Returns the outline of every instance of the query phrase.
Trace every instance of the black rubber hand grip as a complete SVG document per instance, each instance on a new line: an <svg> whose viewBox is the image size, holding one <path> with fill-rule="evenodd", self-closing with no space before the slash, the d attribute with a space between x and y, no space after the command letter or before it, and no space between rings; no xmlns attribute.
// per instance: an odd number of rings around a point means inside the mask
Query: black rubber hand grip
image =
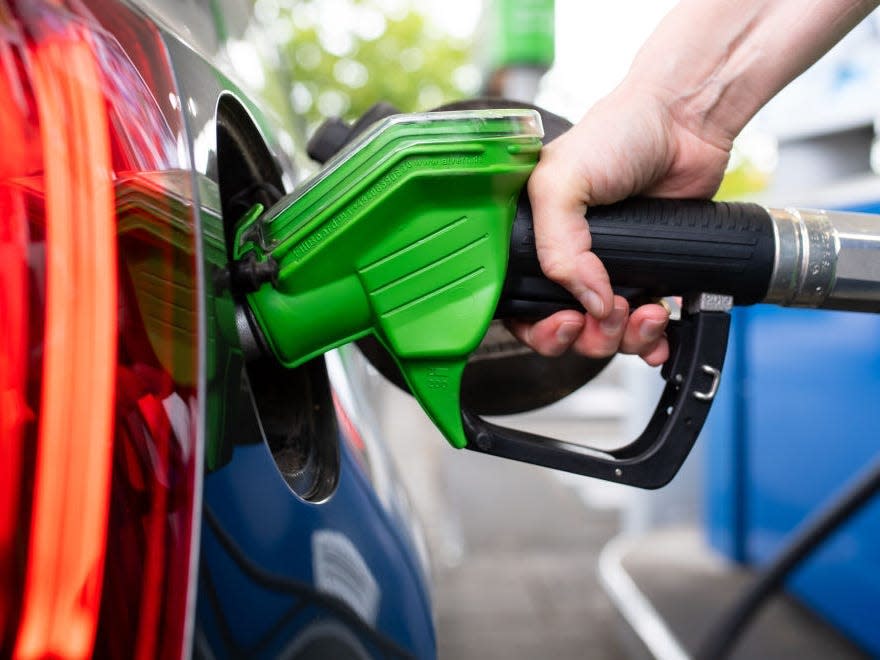
<svg viewBox="0 0 880 660"><path fill-rule="evenodd" d="M587 215L594 250L608 270L613 287L629 287L628 298L653 297L703 292L731 295L737 305L753 304L765 298L772 273L775 249L772 222L766 209L756 204L682 200L635 198L612 205L589 208ZM524 192L519 202L511 240L509 266L503 294L496 316L500 318L521 317L538 318L563 308L580 308L574 298L543 275L537 258L530 203Z"/></svg>

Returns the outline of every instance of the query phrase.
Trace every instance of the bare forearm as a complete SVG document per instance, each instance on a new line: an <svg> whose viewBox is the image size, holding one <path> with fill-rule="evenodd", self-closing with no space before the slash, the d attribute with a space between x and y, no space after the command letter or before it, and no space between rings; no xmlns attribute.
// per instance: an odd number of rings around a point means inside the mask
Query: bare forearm
<svg viewBox="0 0 880 660"><path fill-rule="evenodd" d="M650 86L668 102L676 121L705 140L725 149L757 110L789 82L812 64L879 4L880 0L683 0L664 19L636 57L625 84Z"/></svg>

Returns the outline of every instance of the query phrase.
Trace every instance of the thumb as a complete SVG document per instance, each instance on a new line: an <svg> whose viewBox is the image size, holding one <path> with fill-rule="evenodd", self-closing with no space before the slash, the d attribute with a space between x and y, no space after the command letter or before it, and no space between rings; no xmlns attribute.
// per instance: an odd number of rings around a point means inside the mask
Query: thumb
<svg viewBox="0 0 880 660"><path fill-rule="evenodd" d="M603 319L612 311L613 294L607 272L597 256L590 251L592 242L585 216L589 197L589 184L577 171L575 158L567 156L566 134L542 149L540 161L528 181L528 191L532 207L537 254L544 274L570 291L593 317Z"/></svg>

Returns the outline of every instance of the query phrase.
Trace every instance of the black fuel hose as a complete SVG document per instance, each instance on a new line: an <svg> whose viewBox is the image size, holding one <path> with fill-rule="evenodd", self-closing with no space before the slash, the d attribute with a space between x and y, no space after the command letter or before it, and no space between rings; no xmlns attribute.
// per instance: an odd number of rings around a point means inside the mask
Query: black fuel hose
<svg viewBox="0 0 880 660"><path fill-rule="evenodd" d="M836 531L855 514L880 490L880 458L872 466L850 482L819 512L802 524L791 541L770 564L764 568L754 582L711 630L695 655L695 660L717 660L728 657L741 636L764 604L779 591L790 575Z"/></svg>

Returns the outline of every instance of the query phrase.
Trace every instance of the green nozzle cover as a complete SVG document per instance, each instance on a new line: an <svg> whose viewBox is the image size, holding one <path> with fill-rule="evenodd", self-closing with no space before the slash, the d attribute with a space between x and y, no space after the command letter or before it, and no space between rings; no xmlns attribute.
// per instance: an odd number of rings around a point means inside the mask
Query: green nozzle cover
<svg viewBox="0 0 880 660"><path fill-rule="evenodd" d="M250 214L239 224L234 257L239 260L251 251L258 260L274 259L278 266L278 279L248 295L249 305L271 351L286 366L293 367L335 347L373 333L395 357L415 397L454 447L465 446L459 402L462 373L468 358L484 336L498 302L506 269L511 227L519 192L538 159L542 133L539 115L531 110L480 110L398 115L382 120L332 161L313 179L260 216Z"/></svg>

